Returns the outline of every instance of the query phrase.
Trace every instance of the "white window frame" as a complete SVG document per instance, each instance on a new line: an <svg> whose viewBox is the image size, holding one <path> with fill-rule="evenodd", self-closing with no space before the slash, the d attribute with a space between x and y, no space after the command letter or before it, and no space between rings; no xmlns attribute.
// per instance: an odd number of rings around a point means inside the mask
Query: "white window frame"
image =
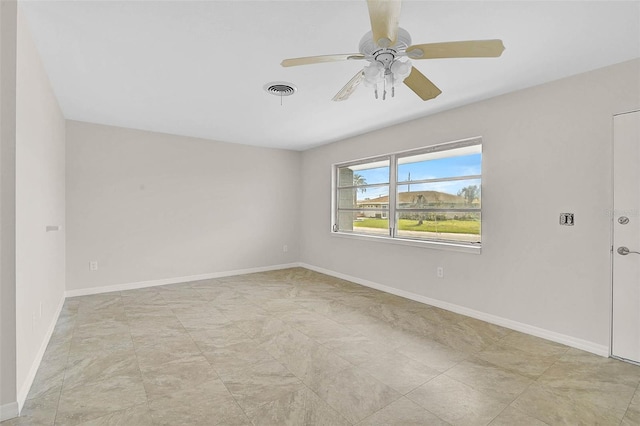
<svg viewBox="0 0 640 426"><path fill-rule="evenodd" d="M396 204L397 185L407 185L407 181L398 182L397 175L398 159L423 154L448 151L461 148L480 145L482 151L482 137L473 138L445 143L404 151L346 162L332 164L332 220L331 235L339 237L429 248L442 249L463 252L481 254L481 243L438 240L434 239L414 239L398 236L396 228L396 220L398 211L402 211ZM338 215L340 211L344 212L351 209L338 208L338 172L340 168L389 160L389 203L385 215L389 220L389 235L372 235L338 230ZM427 181L433 182L466 179L480 179L482 192L482 175L475 175L451 178L431 179ZM471 211L481 213L481 226L480 241L482 241L482 206L478 209L460 209L459 212ZM411 181L411 184L426 183L422 181ZM354 208L353 211L359 211L363 209ZM424 209L431 211L435 209Z"/></svg>

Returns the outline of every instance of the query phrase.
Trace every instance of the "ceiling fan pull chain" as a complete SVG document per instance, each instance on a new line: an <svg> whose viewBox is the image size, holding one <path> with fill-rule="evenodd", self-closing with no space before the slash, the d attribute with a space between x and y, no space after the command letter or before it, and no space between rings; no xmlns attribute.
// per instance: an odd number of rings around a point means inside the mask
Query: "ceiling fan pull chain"
<svg viewBox="0 0 640 426"><path fill-rule="evenodd" d="M386 86L386 78L383 77L383 101L386 100L387 89Z"/></svg>
<svg viewBox="0 0 640 426"><path fill-rule="evenodd" d="M389 76L390 77L389 79L391 87L391 96L392 98L395 97L395 75L390 69Z"/></svg>

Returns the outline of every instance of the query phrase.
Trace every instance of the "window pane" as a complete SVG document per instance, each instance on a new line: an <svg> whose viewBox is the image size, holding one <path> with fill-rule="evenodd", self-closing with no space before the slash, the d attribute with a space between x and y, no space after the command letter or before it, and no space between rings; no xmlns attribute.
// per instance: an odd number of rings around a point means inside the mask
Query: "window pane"
<svg viewBox="0 0 640 426"><path fill-rule="evenodd" d="M463 180L436 182L417 184L398 185L397 203L397 207L401 209L423 209L427 208L450 209L458 209L481 208L481 179L468 179Z"/></svg>
<svg viewBox="0 0 640 426"><path fill-rule="evenodd" d="M466 242L481 243L481 216L479 212L431 212L427 213L409 212L403 212L398 215L399 218L397 235L403 238L437 240L457 242Z"/></svg>
<svg viewBox="0 0 640 426"><path fill-rule="evenodd" d="M339 231L346 231L360 234L377 235L389 235L389 228L388 211L367 211L365 212L338 212L338 227Z"/></svg>
<svg viewBox="0 0 640 426"><path fill-rule="evenodd" d="M357 208L356 198L357 196L357 188L351 188L349 189L338 189L338 195L337 200L338 208Z"/></svg>
<svg viewBox="0 0 640 426"><path fill-rule="evenodd" d="M389 201L389 186L385 186L381 187L355 188L338 189L338 208L362 208L367 209L371 208L382 209L388 209Z"/></svg>
<svg viewBox="0 0 640 426"><path fill-rule="evenodd" d="M398 182L402 182L464 176L472 176L481 174L481 153L476 153L465 155L450 156L443 158L432 158L437 154L442 155L442 152L398 158L398 173L397 178Z"/></svg>
<svg viewBox="0 0 640 426"><path fill-rule="evenodd" d="M338 186L340 187L358 185L367 185L383 183L389 183L389 160L382 160L369 163L347 166L338 168Z"/></svg>

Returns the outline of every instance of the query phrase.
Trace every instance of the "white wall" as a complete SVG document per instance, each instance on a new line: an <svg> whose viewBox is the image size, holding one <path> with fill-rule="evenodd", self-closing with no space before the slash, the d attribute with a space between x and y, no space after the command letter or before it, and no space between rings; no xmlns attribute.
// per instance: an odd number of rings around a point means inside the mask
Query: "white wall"
<svg viewBox="0 0 640 426"><path fill-rule="evenodd" d="M0 421L17 415L16 364L15 257L15 158L16 136L15 130L16 104L16 23L17 5L15 1L0 1Z"/></svg>
<svg viewBox="0 0 640 426"><path fill-rule="evenodd" d="M304 152L302 167L303 184L301 236L301 258L303 262L343 274L578 339L601 348L608 347L610 304L610 233L612 134L612 114L640 108L640 61L635 60L510 94ZM395 245L337 237L330 234L331 167L333 163L466 138L483 136L483 246L481 255ZM560 212L575 212L575 227L559 227ZM436 279L437 266L444 266L445 279Z"/></svg>
<svg viewBox="0 0 640 426"><path fill-rule="evenodd" d="M77 122L67 121L67 290L93 289L105 286L136 283L284 264L297 261L299 256L297 239L300 184L300 152L261 148ZM90 261L98 261L98 271L90 271ZM288 252L283 253L283 245L288 245Z"/></svg>
<svg viewBox="0 0 640 426"><path fill-rule="evenodd" d="M22 13L18 9L16 112L16 290L17 372L18 402L24 401L47 343L64 298L65 280L65 121L53 92L28 28L28 24ZM61 226L61 231L46 232L47 225Z"/></svg>

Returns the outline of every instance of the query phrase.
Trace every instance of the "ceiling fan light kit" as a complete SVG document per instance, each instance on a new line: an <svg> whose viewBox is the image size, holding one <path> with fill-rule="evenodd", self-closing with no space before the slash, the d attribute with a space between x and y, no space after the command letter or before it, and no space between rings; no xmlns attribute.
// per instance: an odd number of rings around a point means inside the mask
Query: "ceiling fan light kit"
<svg viewBox="0 0 640 426"><path fill-rule="evenodd" d="M396 82L404 80L409 74L411 70L411 63L407 58L403 58L399 53L405 50L411 43L411 39L409 33L405 30L398 27L396 30L396 40L394 44L383 47L373 42L374 36L371 31L365 34L361 40L359 46L359 51L370 63L363 70L365 87L374 88L374 96L378 100L380 88L382 92L382 99L386 101L388 89L391 93L391 97L395 97L395 88Z"/></svg>
<svg viewBox="0 0 640 426"><path fill-rule="evenodd" d="M377 100L381 91L385 101L389 92L394 98L397 81L402 81L406 85L424 101L437 97L442 92L437 86L412 65L411 60L454 58L499 57L505 49L501 40L473 40L412 45L409 33L398 25L401 4L400 0L367 0L372 30L364 35L359 44L359 53L330 55L286 59L280 64L286 67L347 60L365 60L370 63L360 71L333 97L334 101L347 100L361 82L366 86L374 89L374 95Z"/></svg>

